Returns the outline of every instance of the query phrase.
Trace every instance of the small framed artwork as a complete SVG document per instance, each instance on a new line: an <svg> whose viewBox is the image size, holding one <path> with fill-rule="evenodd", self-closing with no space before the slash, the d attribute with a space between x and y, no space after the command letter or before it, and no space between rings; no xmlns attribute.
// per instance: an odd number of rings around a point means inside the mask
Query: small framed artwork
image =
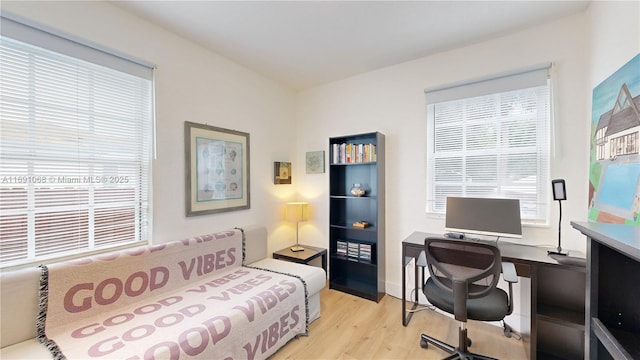
<svg viewBox="0 0 640 360"><path fill-rule="evenodd" d="M291 171L291 162L274 162L274 184L292 184Z"/></svg>
<svg viewBox="0 0 640 360"><path fill-rule="evenodd" d="M324 158L325 152L323 151L314 151L310 152L306 152L306 174L317 174L325 172L325 156Z"/></svg>
<svg viewBox="0 0 640 360"><path fill-rule="evenodd" d="M186 181L185 197L186 201L186 216L192 216L246 209L250 208L249 156L250 138L248 133L206 125L189 122L185 122L185 147Z"/></svg>

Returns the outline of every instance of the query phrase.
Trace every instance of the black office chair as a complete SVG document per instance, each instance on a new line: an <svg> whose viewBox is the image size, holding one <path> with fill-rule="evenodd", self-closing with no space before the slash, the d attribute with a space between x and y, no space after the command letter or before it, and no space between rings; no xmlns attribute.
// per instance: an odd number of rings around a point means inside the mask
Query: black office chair
<svg viewBox="0 0 640 360"><path fill-rule="evenodd" d="M512 263L502 262L499 249L491 244L461 240L456 240L437 238L426 238L424 255L418 260L417 265L428 267L430 276L424 283L423 292L430 303L436 307L453 315L460 322L458 347L455 347L425 334L421 334L421 346L426 349L430 343L451 354L447 359L493 359L493 358L469 352L468 348L472 341L467 337L466 319L485 321L499 321L512 312L512 283L517 282L515 267ZM502 269L504 279L509 283L509 295L497 286Z"/></svg>

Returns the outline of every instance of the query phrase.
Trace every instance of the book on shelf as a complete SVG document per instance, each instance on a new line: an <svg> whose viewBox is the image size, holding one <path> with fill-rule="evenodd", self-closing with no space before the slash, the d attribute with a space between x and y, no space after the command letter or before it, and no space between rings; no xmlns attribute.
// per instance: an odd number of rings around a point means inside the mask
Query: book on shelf
<svg viewBox="0 0 640 360"><path fill-rule="evenodd" d="M377 161L376 146L375 144L361 144L344 143L340 144L332 144L332 164L347 164L360 163L375 162Z"/></svg>

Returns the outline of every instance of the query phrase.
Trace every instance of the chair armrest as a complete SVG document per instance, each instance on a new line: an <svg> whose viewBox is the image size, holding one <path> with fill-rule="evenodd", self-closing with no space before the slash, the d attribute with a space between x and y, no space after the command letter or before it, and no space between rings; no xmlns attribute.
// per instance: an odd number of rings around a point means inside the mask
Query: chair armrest
<svg viewBox="0 0 640 360"><path fill-rule="evenodd" d="M509 262L502 262L502 266L503 278L506 281L510 283L517 283L518 279L516 271L515 266L513 263Z"/></svg>

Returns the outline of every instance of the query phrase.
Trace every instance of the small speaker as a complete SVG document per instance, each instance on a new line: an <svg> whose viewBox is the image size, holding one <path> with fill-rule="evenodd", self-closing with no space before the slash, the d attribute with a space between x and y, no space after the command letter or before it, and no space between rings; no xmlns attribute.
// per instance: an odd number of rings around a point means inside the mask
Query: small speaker
<svg viewBox="0 0 640 360"><path fill-rule="evenodd" d="M563 179L556 179L552 181L553 199L556 200L565 200L567 199L566 195L565 180Z"/></svg>

